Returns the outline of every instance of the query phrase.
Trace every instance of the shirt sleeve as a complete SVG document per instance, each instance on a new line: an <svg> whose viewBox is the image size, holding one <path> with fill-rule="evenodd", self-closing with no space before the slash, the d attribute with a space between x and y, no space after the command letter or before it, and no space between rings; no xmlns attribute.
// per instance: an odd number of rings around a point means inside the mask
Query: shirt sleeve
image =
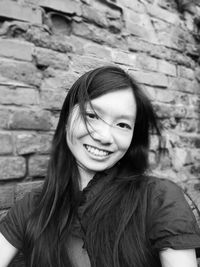
<svg viewBox="0 0 200 267"><path fill-rule="evenodd" d="M172 182L168 180L162 179L158 179L160 180L151 184L150 196L149 203L150 203L148 215L148 222L149 230L148 228L149 238L151 243L154 249L161 250L165 248L182 249L191 249L195 248L198 256L200 256L200 230L198 226L194 215L189 205L184 196L182 189Z"/></svg>
<svg viewBox="0 0 200 267"><path fill-rule="evenodd" d="M0 231L8 241L10 243L16 248L19 250L22 250L25 231L27 220L30 212L31 200L31 194L29 193L21 200L16 203L8 212L5 217L1 220L0 225Z"/></svg>

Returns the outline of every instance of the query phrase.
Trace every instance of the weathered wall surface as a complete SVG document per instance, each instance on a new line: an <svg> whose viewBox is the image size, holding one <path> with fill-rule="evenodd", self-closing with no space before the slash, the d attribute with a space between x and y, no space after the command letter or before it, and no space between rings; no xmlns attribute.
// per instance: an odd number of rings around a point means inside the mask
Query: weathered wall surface
<svg viewBox="0 0 200 267"><path fill-rule="evenodd" d="M162 177L167 177L177 182L189 191L196 203L200 205L199 189L200 185L200 113L199 109L200 81L200 70L199 66L200 50L200 25L199 21L200 7L198 3L188 4L184 1L166 0L63 0L0 0L0 215L3 216L8 208L26 192L40 185L45 175L51 141L57 122L61 106L67 91L79 75L92 68L106 64L116 64L129 71L141 84L146 92L151 98L164 127L164 138L165 154L159 163L157 162L158 152L158 143L156 138L152 138L150 158L155 173Z"/></svg>
<svg viewBox="0 0 200 267"><path fill-rule="evenodd" d="M61 106L67 91L79 75L92 68L106 64L116 64L129 71L141 84L151 99L164 127L164 141L165 153L158 164L158 142L157 138L152 138L150 157L155 174L171 179L177 182L191 194L196 203L200 206L199 192L200 188L200 112L199 108L200 82L200 70L199 66L200 54L200 7L198 1L164 0L37 0L0 0L0 218L4 215L11 205L34 187L40 186L45 175L52 136L56 126Z"/></svg>

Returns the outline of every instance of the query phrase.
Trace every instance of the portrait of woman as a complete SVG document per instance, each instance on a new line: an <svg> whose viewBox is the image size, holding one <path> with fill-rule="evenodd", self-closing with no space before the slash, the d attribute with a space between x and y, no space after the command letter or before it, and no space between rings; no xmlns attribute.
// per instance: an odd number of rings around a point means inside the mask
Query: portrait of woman
<svg viewBox="0 0 200 267"><path fill-rule="evenodd" d="M161 136L160 125L150 101L133 77L117 66L104 66L92 70L84 74L73 84L64 101L56 131L52 143L51 154L45 180L41 189L37 189L28 194L13 207L4 218L0 225L0 267L6 267L19 250L23 253L28 267L131 267L198 267L196 258L199 254L200 242L200 231L192 211L187 202L181 189L174 183L169 180L151 176L148 158L151 134Z"/></svg>

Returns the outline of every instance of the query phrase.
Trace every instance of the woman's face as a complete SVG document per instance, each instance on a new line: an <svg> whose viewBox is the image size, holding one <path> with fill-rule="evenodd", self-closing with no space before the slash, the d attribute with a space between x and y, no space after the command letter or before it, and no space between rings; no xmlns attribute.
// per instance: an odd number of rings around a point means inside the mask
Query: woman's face
<svg viewBox="0 0 200 267"><path fill-rule="evenodd" d="M89 103L86 106L86 114L88 130L87 129L83 119L80 114L80 110L78 105L75 105L70 115L67 126L67 143L77 162L79 168L83 168L86 172L95 174L96 172L111 168L113 166L124 156L130 145L133 134L136 115L136 102L131 88L128 88L108 93L96 98L91 101L92 108Z"/></svg>

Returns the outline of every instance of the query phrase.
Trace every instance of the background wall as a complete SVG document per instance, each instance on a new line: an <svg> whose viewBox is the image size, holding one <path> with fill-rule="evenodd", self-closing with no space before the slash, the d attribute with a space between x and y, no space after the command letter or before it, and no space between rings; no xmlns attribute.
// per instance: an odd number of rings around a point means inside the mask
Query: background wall
<svg viewBox="0 0 200 267"><path fill-rule="evenodd" d="M200 91L200 70L199 66L200 52L200 4L194 1L178 0L77 0L0 0L0 216L4 216L8 208L26 192L35 187L40 186L45 175L51 141L58 119L61 106L67 91L75 80L83 73L93 68L107 64L116 64L129 71L140 83L153 102L155 108L164 126L164 141L165 153L160 162L157 162L158 150L158 141L154 136L152 140L150 158L154 173L161 177L165 177L177 182L190 193L196 203L200 207L199 191L200 187L200 103L199 99Z"/></svg>

